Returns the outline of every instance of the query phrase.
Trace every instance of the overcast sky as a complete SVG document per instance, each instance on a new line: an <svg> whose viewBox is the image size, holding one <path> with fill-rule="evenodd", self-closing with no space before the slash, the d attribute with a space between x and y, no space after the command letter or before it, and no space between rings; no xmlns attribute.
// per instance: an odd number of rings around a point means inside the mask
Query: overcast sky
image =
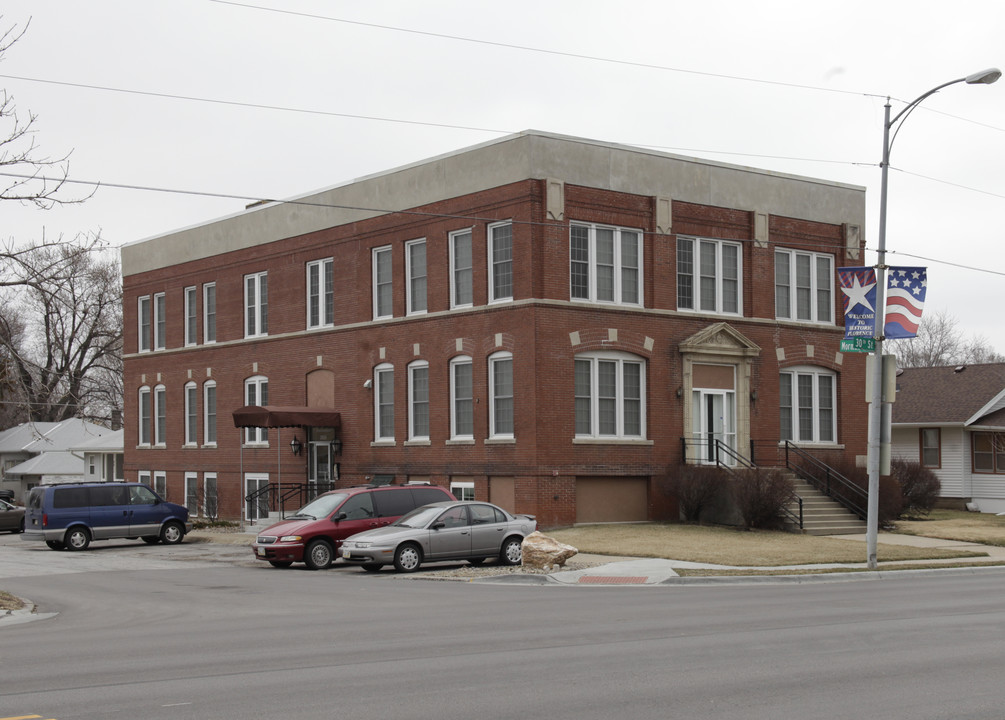
<svg viewBox="0 0 1005 720"><path fill-rule="evenodd" d="M891 95L895 112L930 88L989 67L1005 67L1005 2L812 2L561 0L342 2L338 0L89 0L3 0L3 23L31 26L0 64L0 82L22 112L38 115L36 141L51 158L71 152L71 179L105 183L87 203L44 211L7 202L0 206L0 236L20 242L99 231L112 247L238 212L252 199L291 197L529 128L632 145L868 187L867 246L876 249L884 102ZM927 313L948 310L970 336L982 336L1001 353L1005 346L1005 79L994 86L956 84L932 97L909 116L892 152L887 243L890 264L929 266ZM84 196L92 190L86 183L70 191Z"/></svg>

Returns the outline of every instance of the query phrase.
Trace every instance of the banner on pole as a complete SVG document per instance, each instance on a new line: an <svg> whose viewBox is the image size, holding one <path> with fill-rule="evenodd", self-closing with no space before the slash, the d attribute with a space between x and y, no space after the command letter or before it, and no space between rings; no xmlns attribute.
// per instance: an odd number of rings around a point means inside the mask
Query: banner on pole
<svg viewBox="0 0 1005 720"><path fill-rule="evenodd" d="M843 301L845 325L845 338L876 337L876 274L873 267L845 267L837 269Z"/></svg>
<svg viewBox="0 0 1005 720"><path fill-rule="evenodd" d="M886 339L899 339L916 337L927 293L927 267L892 267L889 269L885 316L884 335Z"/></svg>

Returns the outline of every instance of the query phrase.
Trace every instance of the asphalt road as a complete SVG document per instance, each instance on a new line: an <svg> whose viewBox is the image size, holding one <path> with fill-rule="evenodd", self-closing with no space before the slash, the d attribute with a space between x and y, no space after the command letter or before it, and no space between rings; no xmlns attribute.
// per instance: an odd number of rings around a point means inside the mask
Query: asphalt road
<svg viewBox="0 0 1005 720"><path fill-rule="evenodd" d="M1005 575L997 572L813 584L679 585L656 587L588 587L495 585L408 579L389 573L372 576L352 567L322 572L279 570L255 563L246 549L212 545L144 546L138 543L99 544L91 553L58 553L0 539L0 588L34 600L50 618L23 624L0 623L0 718L36 716L58 720L123 718L153 720L281 718L285 720L397 718L488 719L731 718L995 718L1005 717L1002 669L1005 665Z"/></svg>

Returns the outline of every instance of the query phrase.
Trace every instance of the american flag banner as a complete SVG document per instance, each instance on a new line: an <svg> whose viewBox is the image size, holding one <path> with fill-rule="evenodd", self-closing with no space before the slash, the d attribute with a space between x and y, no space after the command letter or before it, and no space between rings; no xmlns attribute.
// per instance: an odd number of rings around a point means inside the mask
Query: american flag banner
<svg viewBox="0 0 1005 720"><path fill-rule="evenodd" d="M927 267L891 267L889 270L886 302L884 335L886 339L899 339L916 337L921 318L927 290Z"/></svg>

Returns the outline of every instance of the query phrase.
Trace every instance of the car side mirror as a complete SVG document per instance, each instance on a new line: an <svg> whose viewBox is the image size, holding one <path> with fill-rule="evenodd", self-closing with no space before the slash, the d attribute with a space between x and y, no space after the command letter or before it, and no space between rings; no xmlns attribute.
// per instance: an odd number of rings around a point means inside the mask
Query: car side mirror
<svg viewBox="0 0 1005 720"><path fill-rule="evenodd" d="M334 521L338 522L338 521L346 519L348 516L346 512L338 512L333 518Z"/></svg>
<svg viewBox="0 0 1005 720"><path fill-rule="evenodd" d="M434 523L431 527L431 529L437 530L446 527L446 523L442 521L439 521Z"/></svg>

